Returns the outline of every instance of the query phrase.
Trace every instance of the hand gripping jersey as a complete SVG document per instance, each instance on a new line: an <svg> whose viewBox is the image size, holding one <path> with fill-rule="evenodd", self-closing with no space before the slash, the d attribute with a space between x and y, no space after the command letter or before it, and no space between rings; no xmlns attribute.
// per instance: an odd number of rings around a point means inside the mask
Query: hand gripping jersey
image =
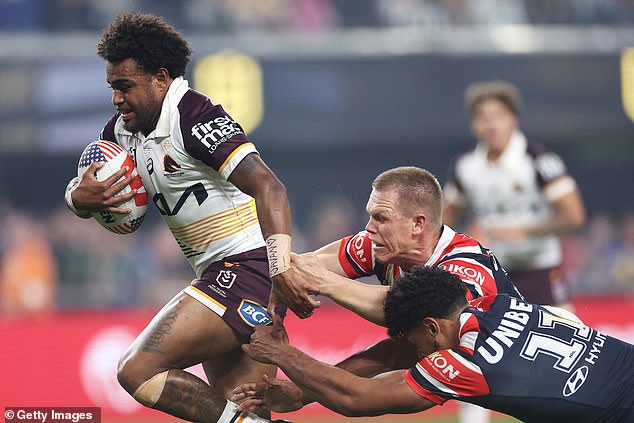
<svg viewBox="0 0 634 423"><path fill-rule="evenodd" d="M469 207L478 223L484 231L490 226L519 227L534 226L550 218L552 214L551 202L573 191L576 186L574 179L567 174L565 164L558 155L548 151L541 145L534 143L528 143L523 134L516 132L500 158L495 163L487 159L487 147L479 143L474 149L458 157L450 168L448 181L444 189L446 201L462 206ZM529 238L520 243L503 241L491 239L487 240L487 246L492 249L508 271L544 269L560 265L562 260L560 241L554 234Z"/></svg>
<svg viewBox="0 0 634 423"><path fill-rule="evenodd" d="M405 380L415 392L438 405L450 399L458 399L511 415L525 422L566 422L583 423L634 422L634 346L613 338L586 326L572 313L553 307L543 307L504 295L476 298L460 317L460 345L458 349L436 351L405 372Z"/></svg>
<svg viewBox="0 0 634 423"><path fill-rule="evenodd" d="M430 267L437 267L459 276L467 289L467 300L483 296L504 293L522 298L521 296L493 254L473 239L463 234L456 232L448 226L443 225L441 237L431 256L424 265ZM354 279L375 274L383 285L389 285L402 276L404 271L397 265L375 262L370 235L367 231L362 231L354 235L342 239L338 255L340 264L348 277Z"/></svg>
<svg viewBox="0 0 634 423"><path fill-rule="evenodd" d="M213 105L208 98L188 88L187 81L180 77L172 82L164 102L156 129L146 137L139 133L133 134L125 130L119 112L113 116L102 131L100 138L116 142L128 151L135 161L144 186L182 250L199 277L208 265L223 258L265 246L257 218L254 200L242 192L227 180L235 168L246 155L257 152L255 146L248 140L240 126L218 105Z"/></svg>

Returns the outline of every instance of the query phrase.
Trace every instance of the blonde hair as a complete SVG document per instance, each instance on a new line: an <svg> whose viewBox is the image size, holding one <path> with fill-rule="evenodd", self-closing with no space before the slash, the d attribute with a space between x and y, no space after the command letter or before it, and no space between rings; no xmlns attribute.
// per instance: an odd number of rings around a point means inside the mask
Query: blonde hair
<svg viewBox="0 0 634 423"><path fill-rule="evenodd" d="M413 215L420 212L425 213L431 220L440 222L441 218L442 198L442 191L441 186L436 177L430 172L424 169L412 166L404 166L391 169L381 173L375 179L372 184L372 188L377 191L395 190L398 196L398 205L401 209L401 214L409 214Z"/></svg>
<svg viewBox="0 0 634 423"><path fill-rule="evenodd" d="M504 104L513 114L517 116L521 108L521 95L519 89L513 84L509 82L500 80L494 80L492 81L481 81L471 83L466 89L464 95L464 104L470 116L473 116L476 106L484 100L493 99L497 100Z"/></svg>

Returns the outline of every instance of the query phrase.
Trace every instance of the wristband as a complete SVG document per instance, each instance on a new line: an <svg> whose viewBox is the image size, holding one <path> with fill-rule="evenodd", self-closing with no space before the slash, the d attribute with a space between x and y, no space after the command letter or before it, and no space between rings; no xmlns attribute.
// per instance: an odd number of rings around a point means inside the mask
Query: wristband
<svg viewBox="0 0 634 423"><path fill-rule="evenodd" d="M72 198L72 193L79 184L79 178L73 178L69 183L66 188L65 195L65 202L67 206L73 213L82 218L88 218L92 216L91 212L87 211L81 211L76 208L73 203Z"/></svg>
<svg viewBox="0 0 634 423"><path fill-rule="evenodd" d="M290 269L291 257L291 236L286 234L273 234L266 239L266 246L269 265L269 271L271 278Z"/></svg>

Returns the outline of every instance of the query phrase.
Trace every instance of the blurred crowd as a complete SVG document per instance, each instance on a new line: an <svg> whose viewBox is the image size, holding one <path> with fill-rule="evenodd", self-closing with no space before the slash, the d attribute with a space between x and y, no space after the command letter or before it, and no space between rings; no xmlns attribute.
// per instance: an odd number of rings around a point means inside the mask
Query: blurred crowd
<svg viewBox="0 0 634 423"><path fill-rule="evenodd" d="M44 215L32 215L4 204L0 208L0 316L17 316L46 314L62 309L139 306L159 307L190 282L194 274L170 233L153 210L138 231L126 236L113 234L100 227L93 219L84 220L77 218L62 206ZM605 214L593 215L584 229L564 238L565 276L569 278L576 296L597 295L634 294L634 213L620 216ZM310 251L345 235L355 233L364 226L365 212L344 197L330 195L315 199L309 216L294 219L298 226L293 230L294 250L298 252Z"/></svg>
<svg viewBox="0 0 634 423"><path fill-rule="evenodd" d="M161 15L186 32L219 33L243 30L287 31L321 31L341 28L410 26L417 27L467 25L512 24L634 24L634 2L628 0L375 0L126 0L0 0L0 30L50 31L97 30L104 28L119 11L126 10L144 11Z"/></svg>

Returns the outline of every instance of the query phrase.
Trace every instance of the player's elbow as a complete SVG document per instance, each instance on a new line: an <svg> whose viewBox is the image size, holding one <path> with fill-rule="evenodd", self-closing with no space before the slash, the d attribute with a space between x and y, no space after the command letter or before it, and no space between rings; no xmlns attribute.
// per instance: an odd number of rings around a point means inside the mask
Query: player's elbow
<svg viewBox="0 0 634 423"><path fill-rule="evenodd" d="M287 194L285 186L274 174L270 173L262 176L264 177L259 181L258 186L254 193L254 197L257 201L258 197L265 198L263 197L274 199L287 199Z"/></svg>
<svg viewBox="0 0 634 423"><path fill-rule="evenodd" d="M347 417L359 417L373 415L370 413L368 413L364 406L365 404L363 396L352 393L340 395L336 402L330 408L337 413Z"/></svg>

